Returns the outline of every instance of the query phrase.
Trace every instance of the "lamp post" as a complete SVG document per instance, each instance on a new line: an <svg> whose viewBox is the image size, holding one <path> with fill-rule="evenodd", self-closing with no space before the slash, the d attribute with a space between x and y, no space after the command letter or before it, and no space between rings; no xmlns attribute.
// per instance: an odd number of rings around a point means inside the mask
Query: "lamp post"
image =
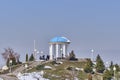
<svg viewBox="0 0 120 80"><path fill-rule="evenodd" d="M109 62L106 62L106 68L110 67L109 66Z"/></svg>
<svg viewBox="0 0 120 80"><path fill-rule="evenodd" d="M41 75L43 79L44 72L42 69L41 74Z"/></svg>
<svg viewBox="0 0 120 80"><path fill-rule="evenodd" d="M34 57L36 61L36 53L37 49L34 49Z"/></svg>
<svg viewBox="0 0 120 80"><path fill-rule="evenodd" d="M24 80L26 80L26 76L25 73L27 72L28 65L26 63L25 65L24 68L25 66L25 71L24 75L25 75Z"/></svg>
<svg viewBox="0 0 120 80"><path fill-rule="evenodd" d="M44 60L43 51L41 51L40 54L42 60Z"/></svg>
<svg viewBox="0 0 120 80"><path fill-rule="evenodd" d="M94 61L93 55L94 51L92 48L91 53L91 61Z"/></svg>
<svg viewBox="0 0 120 80"><path fill-rule="evenodd" d="M10 74L12 72L11 68L12 64L12 60L9 61L10 69Z"/></svg>
<svg viewBox="0 0 120 80"><path fill-rule="evenodd" d="M29 65L25 64L25 71L27 71L28 66Z"/></svg>
<svg viewBox="0 0 120 80"><path fill-rule="evenodd" d="M36 61L38 59L36 57L39 52L37 49L34 49L34 57Z"/></svg>
<svg viewBox="0 0 120 80"><path fill-rule="evenodd" d="M36 56L39 52L36 48L36 43L34 39L34 53L33 51L34 55L35 60L36 60Z"/></svg>
<svg viewBox="0 0 120 80"><path fill-rule="evenodd" d="M43 52L44 51L39 52L41 53L41 57L42 56Z"/></svg>
<svg viewBox="0 0 120 80"><path fill-rule="evenodd" d="M114 80L116 79L115 76L116 67L114 65L113 69L114 73Z"/></svg>

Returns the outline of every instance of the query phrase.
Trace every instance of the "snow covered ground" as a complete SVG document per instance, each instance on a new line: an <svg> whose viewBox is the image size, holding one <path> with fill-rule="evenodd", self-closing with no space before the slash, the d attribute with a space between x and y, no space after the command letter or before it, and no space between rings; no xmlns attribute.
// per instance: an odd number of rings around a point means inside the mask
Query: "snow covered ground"
<svg viewBox="0 0 120 80"><path fill-rule="evenodd" d="M19 80L50 80L48 79L43 78L43 72L34 72L32 73L25 73L23 74L19 73L17 77Z"/></svg>
<svg viewBox="0 0 120 80"><path fill-rule="evenodd" d="M0 80L3 80L1 77Z"/></svg>

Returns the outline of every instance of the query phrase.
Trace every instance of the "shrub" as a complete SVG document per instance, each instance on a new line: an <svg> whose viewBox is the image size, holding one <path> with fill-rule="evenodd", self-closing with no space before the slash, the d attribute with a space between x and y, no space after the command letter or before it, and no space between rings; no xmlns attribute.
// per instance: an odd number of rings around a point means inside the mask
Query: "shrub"
<svg viewBox="0 0 120 80"><path fill-rule="evenodd" d="M68 68L67 66L67 70L73 70L73 67L69 66Z"/></svg>
<svg viewBox="0 0 120 80"><path fill-rule="evenodd" d="M32 53L29 59L29 61L34 61L35 60L33 55Z"/></svg>
<svg viewBox="0 0 120 80"><path fill-rule="evenodd" d="M52 61L51 63L52 65L56 64L56 61Z"/></svg>
<svg viewBox="0 0 120 80"><path fill-rule="evenodd" d="M78 60L75 55L73 49L69 55L69 60L76 61Z"/></svg>
<svg viewBox="0 0 120 80"><path fill-rule="evenodd" d="M38 65L36 68L36 70L43 70L45 65Z"/></svg>

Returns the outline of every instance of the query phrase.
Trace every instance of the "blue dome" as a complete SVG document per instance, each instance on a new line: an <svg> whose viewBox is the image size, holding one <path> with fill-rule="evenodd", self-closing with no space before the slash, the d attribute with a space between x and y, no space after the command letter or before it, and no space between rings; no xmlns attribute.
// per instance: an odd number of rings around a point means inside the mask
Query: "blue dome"
<svg viewBox="0 0 120 80"><path fill-rule="evenodd" d="M56 37L52 39L49 41L53 43L56 42L65 42L69 43L71 41L64 37Z"/></svg>

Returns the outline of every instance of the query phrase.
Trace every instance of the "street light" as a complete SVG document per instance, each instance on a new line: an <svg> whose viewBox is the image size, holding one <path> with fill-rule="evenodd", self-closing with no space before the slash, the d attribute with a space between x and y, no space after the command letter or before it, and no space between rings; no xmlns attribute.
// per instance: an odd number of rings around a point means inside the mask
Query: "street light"
<svg viewBox="0 0 120 80"><path fill-rule="evenodd" d="M28 65L26 63L25 66L25 72L27 72Z"/></svg>
<svg viewBox="0 0 120 80"><path fill-rule="evenodd" d="M38 54L39 52L40 51L35 52Z"/></svg>
<svg viewBox="0 0 120 80"><path fill-rule="evenodd" d="M43 55L43 51L41 51L40 54L41 59L39 60L43 60L43 56L41 55Z"/></svg>
<svg viewBox="0 0 120 80"><path fill-rule="evenodd" d="M41 75L43 79L44 72L42 69L41 74Z"/></svg>
<svg viewBox="0 0 120 80"><path fill-rule="evenodd" d="M36 56L39 52L36 48L36 44L34 39L34 52L33 50L35 60L36 60Z"/></svg>
<svg viewBox="0 0 120 80"><path fill-rule="evenodd" d="M116 67L114 65L113 69L114 73L114 80L115 80L115 75Z"/></svg>
<svg viewBox="0 0 120 80"><path fill-rule="evenodd" d="M92 48L91 53L91 61L94 61L93 56L94 50Z"/></svg>
<svg viewBox="0 0 120 80"><path fill-rule="evenodd" d="M36 56L39 52L37 49L34 49L34 55L35 61L37 59Z"/></svg>
<svg viewBox="0 0 120 80"><path fill-rule="evenodd" d="M26 70L28 66L26 63L25 66Z"/></svg>
<svg viewBox="0 0 120 80"><path fill-rule="evenodd" d="M43 52L43 51L40 52L42 56Z"/></svg>
<svg viewBox="0 0 120 80"><path fill-rule="evenodd" d="M25 65L24 68L25 66L25 71L24 75L25 75L24 80L26 80L26 76L25 73L27 72L28 65L26 63Z"/></svg>
<svg viewBox="0 0 120 80"><path fill-rule="evenodd" d="M109 62L106 62L106 68L110 67L109 66Z"/></svg>
<svg viewBox="0 0 120 80"><path fill-rule="evenodd" d="M10 69L10 74L12 72L11 68L12 64L12 60L9 61Z"/></svg>

